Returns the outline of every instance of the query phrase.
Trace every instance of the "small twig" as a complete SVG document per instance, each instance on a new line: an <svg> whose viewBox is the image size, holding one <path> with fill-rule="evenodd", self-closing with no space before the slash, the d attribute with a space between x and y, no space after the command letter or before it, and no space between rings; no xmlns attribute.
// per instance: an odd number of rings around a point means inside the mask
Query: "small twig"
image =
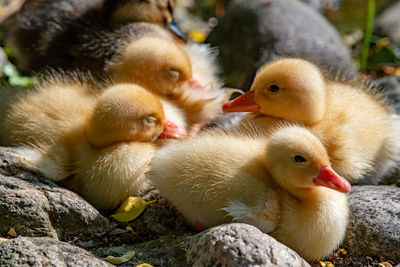
<svg viewBox="0 0 400 267"><path fill-rule="evenodd" d="M3 11L0 15L0 23L4 22L6 19L14 14L19 11L23 4L24 4L25 0L14 0L6 6Z"/></svg>

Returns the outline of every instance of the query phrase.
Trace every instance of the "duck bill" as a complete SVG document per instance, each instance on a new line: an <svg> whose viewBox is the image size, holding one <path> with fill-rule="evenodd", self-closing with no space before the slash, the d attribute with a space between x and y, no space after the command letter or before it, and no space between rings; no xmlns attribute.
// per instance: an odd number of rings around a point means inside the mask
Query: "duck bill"
<svg viewBox="0 0 400 267"><path fill-rule="evenodd" d="M260 111L261 107L255 102L255 95L254 91L250 91L228 102L223 105L222 110L225 112L252 112L256 113Z"/></svg>
<svg viewBox="0 0 400 267"><path fill-rule="evenodd" d="M317 185L326 187L340 192L345 193L349 192L351 190L351 186L349 182L344 178L340 176L330 167L322 167L320 171L320 173L318 177L314 179L314 184Z"/></svg>
<svg viewBox="0 0 400 267"><path fill-rule="evenodd" d="M183 32L182 32L180 28L176 22L174 18L172 18L172 21L165 26L180 39L185 43L187 43L187 38Z"/></svg>
<svg viewBox="0 0 400 267"><path fill-rule="evenodd" d="M172 121L166 120L164 122L163 132L159 135L157 139L183 139L187 137L187 131L182 127L178 126L174 123Z"/></svg>

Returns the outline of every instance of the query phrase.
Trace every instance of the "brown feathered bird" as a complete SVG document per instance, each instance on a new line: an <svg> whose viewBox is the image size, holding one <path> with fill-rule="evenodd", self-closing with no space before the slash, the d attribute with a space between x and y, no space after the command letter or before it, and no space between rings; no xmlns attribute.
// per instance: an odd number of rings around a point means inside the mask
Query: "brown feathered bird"
<svg viewBox="0 0 400 267"><path fill-rule="evenodd" d="M184 38L173 18L174 0L93 0L89 1L71 0L38 0L26 2L19 13L12 20L10 30L7 35L7 42L12 48L19 68L26 71L37 71L45 66L60 67L69 67L81 59L82 53L76 52L94 43L85 37L94 38L94 42L100 50L96 57L109 57L113 52L113 48L109 51L102 51L103 44L113 40L113 35L107 36L106 32L117 29L123 25L132 22L150 22L169 28L182 38ZM128 33L123 29L115 33L123 35ZM112 47L106 45L107 49Z"/></svg>

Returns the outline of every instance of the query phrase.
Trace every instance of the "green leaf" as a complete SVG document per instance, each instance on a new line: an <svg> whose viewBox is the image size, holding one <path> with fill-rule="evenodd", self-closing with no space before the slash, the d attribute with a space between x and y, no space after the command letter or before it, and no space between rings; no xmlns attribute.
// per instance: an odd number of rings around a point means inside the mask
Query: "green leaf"
<svg viewBox="0 0 400 267"><path fill-rule="evenodd" d="M12 86L18 86L31 87L35 85L37 81L36 78L32 77L27 77L21 76L23 77L17 76L11 76L8 81Z"/></svg>
<svg viewBox="0 0 400 267"><path fill-rule="evenodd" d="M6 45L3 47L3 51L4 51L6 55L10 57L11 56L13 56L12 50L10 46Z"/></svg>
<svg viewBox="0 0 400 267"><path fill-rule="evenodd" d="M4 75L8 76L9 77L16 76L20 76L20 74L17 69L11 62L7 61L3 67L2 71Z"/></svg>
<svg viewBox="0 0 400 267"><path fill-rule="evenodd" d="M119 257L109 256L108 256L104 259L111 263L116 265L124 263L128 261L135 255L135 251L128 251L123 255Z"/></svg>
<svg viewBox="0 0 400 267"><path fill-rule="evenodd" d="M6 76L8 77L8 81L10 85L15 86L19 86L30 87L35 85L37 81L35 77L27 77L22 75L18 70L11 62L7 61L3 67L2 69L2 73Z"/></svg>
<svg viewBox="0 0 400 267"><path fill-rule="evenodd" d="M320 266L323 267L334 267L334 264L328 261L319 261Z"/></svg>
<svg viewBox="0 0 400 267"><path fill-rule="evenodd" d="M381 64L388 63L394 63L398 62L399 59L397 57L394 51L391 47L385 47L381 49L371 54L371 55L368 60L369 65L373 66L377 66Z"/></svg>
<svg viewBox="0 0 400 267"><path fill-rule="evenodd" d="M140 197L128 197L121 205L117 211L112 215L110 216L119 222L128 222L135 219L137 217L141 214L148 205L154 202L155 202L155 200L148 202L147 202Z"/></svg>

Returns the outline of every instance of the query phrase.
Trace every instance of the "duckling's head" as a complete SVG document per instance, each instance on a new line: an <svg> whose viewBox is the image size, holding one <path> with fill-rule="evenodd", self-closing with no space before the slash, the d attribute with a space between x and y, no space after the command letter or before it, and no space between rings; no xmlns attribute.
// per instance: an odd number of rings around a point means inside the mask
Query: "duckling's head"
<svg viewBox="0 0 400 267"><path fill-rule="evenodd" d="M131 84L119 84L107 88L100 96L86 129L86 136L89 143L95 147L102 148L120 142L152 142L161 135L165 138L178 138L182 137L182 129L166 119L164 113L162 104L157 97L139 86Z"/></svg>
<svg viewBox="0 0 400 267"><path fill-rule="evenodd" d="M192 80L192 70L190 60L185 52L177 45L173 42L162 38L151 36L147 36L132 42L125 46L121 53L106 65L106 71L116 78L117 82L133 82L159 95L172 98L177 98L189 85Z"/></svg>
<svg viewBox="0 0 400 267"><path fill-rule="evenodd" d="M174 0L111 0L114 4L111 16L112 20L118 22L124 23L134 21L151 22L149 23L166 24L171 23L173 19Z"/></svg>
<svg viewBox="0 0 400 267"><path fill-rule="evenodd" d="M341 192L349 192L351 187L348 181L339 175L330 167L330 163L328 155L320 140L304 128L295 126L284 127L276 131L271 137L267 145L265 161L266 166L270 174L276 182L283 188L294 195L303 197L312 189L322 186Z"/></svg>
<svg viewBox="0 0 400 267"><path fill-rule="evenodd" d="M158 24L166 27L180 39L185 42L188 40L174 20L173 13L175 4L175 0L109 0L105 6L107 12L111 12L111 20L118 23L141 22L146 22Z"/></svg>
<svg viewBox="0 0 400 267"><path fill-rule="evenodd" d="M265 65L257 73L251 87L251 91L237 98L226 103L223 107L224 112L254 112L266 115L304 123L304 124L311 125L321 120L325 112L326 96L325 82L322 74L318 67L312 63L306 60L295 58L284 58Z"/></svg>

